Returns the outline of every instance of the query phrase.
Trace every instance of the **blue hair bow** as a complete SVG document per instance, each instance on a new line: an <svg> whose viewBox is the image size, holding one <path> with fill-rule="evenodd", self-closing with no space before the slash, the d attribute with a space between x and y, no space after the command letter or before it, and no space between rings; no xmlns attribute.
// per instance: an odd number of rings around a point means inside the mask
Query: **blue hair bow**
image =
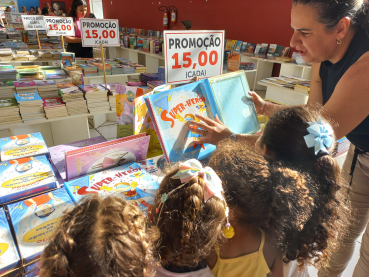
<svg viewBox="0 0 369 277"><path fill-rule="evenodd" d="M330 148L333 142L333 130L329 124L325 123L323 125L321 117L319 118L317 122L318 123L313 123L309 122L307 123L311 126L306 129L309 133L308 135L304 136L304 138L308 148L310 148L314 147L315 155L317 155L319 151L323 151L324 153L328 153L327 147L328 148Z"/></svg>

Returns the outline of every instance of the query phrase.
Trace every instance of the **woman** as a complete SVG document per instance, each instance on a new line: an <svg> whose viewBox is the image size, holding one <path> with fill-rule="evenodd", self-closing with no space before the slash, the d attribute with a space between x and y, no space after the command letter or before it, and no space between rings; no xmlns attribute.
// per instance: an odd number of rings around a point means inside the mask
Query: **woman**
<svg viewBox="0 0 369 277"><path fill-rule="evenodd" d="M25 6L22 6L22 13L28 14L28 12Z"/></svg>
<svg viewBox="0 0 369 277"><path fill-rule="evenodd" d="M75 31L75 36L73 37L68 36L64 37L64 41L68 42L67 52L74 52L76 57L89 58L93 58L93 47L82 47L80 20L78 19L86 17L87 11L87 3L83 0L73 0L70 13L68 15L69 17L73 17L74 21Z"/></svg>
<svg viewBox="0 0 369 277"><path fill-rule="evenodd" d="M36 14L38 15L42 15L42 12L40 7L36 7Z"/></svg>
<svg viewBox="0 0 369 277"><path fill-rule="evenodd" d="M332 254L329 268L319 270L319 276L339 276L344 270L352 255L357 239L367 226L369 218L369 93L369 36L369 4L364 0L294 0L291 12L291 26L294 31L291 41L291 46L297 49L305 62L313 63L311 75L311 89L307 105L314 105L319 104L324 106L324 114L337 122L334 129L337 138L345 136L350 140L351 146L343 167L343 176L351 185L348 196L352 205L358 211L350 227L350 235L342 242L338 251ZM216 144L221 140L228 137L235 139L255 142L258 137L241 134L234 134L217 119L215 121L199 116L203 123L192 122L193 127L202 128L207 132L190 127L190 130L204 136L200 142ZM362 240L360 259L355 269L353 276L369 276L369 228L367 228ZM264 101L254 93L250 93L258 113L269 116L286 107L272 104Z"/></svg>
<svg viewBox="0 0 369 277"><path fill-rule="evenodd" d="M12 12L12 7L8 6L6 8L6 12Z"/></svg>
<svg viewBox="0 0 369 277"><path fill-rule="evenodd" d="M30 8L30 10L29 14L31 15L35 15L36 14L35 9L32 5Z"/></svg>

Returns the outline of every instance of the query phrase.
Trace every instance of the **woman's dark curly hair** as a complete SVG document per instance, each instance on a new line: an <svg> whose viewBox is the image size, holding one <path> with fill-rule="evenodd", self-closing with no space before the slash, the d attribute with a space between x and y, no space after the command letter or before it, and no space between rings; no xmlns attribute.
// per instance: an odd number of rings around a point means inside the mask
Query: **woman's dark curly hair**
<svg viewBox="0 0 369 277"><path fill-rule="evenodd" d="M153 205L154 217L154 222L158 221L158 225L161 235L160 241L158 241L157 250L162 266L174 269L179 269L185 267L195 267L208 256L215 242L219 238L225 219L225 203L217 197L212 197L204 203L204 191L205 187L204 180L198 176L194 177L183 187L172 193L158 211L155 210L160 206L162 194L170 192L183 184L179 179L170 179L179 171L179 166L175 165L167 174L163 180L155 197L155 201Z"/></svg>
<svg viewBox="0 0 369 277"><path fill-rule="evenodd" d="M231 217L241 224L250 225L260 228L266 231L271 239L281 252L286 263L292 260L296 260L301 268L307 263L313 263L317 265L327 262L331 250L336 248L337 238L345 233L345 225L347 217L347 210L344 199L338 195L339 185L335 181L330 185L326 184L322 185L316 182L305 173L286 167L282 163L273 161L260 155L256 154L243 144L225 139L218 147L211 159L209 165L216 170L222 180L227 202L230 207Z"/></svg>
<svg viewBox="0 0 369 277"><path fill-rule="evenodd" d="M137 207L118 197L105 197L94 196L87 197L71 211L64 215L49 244L44 251L41 258L41 277L69 277L76 276L80 277L115 276L149 276L152 259L152 251L149 231L146 224L146 218Z"/></svg>

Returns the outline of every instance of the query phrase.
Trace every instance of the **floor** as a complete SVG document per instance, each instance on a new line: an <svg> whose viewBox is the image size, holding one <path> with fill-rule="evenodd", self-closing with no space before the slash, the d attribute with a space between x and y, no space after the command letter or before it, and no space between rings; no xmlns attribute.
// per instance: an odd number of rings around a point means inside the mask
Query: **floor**
<svg viewBox="0 0 369 277"><path fill-rule="evenodd" d="M112 121L108 121L96 128L93 128L90 124L90 137L103 136L107 141L111 140L116 139L117 131L117 122ZM351 277L356 265L360 255L361 235L356 244L354 254L348 266L344 272L343 271L342 277ZM314 267L310 266L308 269L310 277L317 277L317 271ZM263 99L265 96L265 91L256 91ZM342 165L344 156L339 158L338 164Z"/></svg>

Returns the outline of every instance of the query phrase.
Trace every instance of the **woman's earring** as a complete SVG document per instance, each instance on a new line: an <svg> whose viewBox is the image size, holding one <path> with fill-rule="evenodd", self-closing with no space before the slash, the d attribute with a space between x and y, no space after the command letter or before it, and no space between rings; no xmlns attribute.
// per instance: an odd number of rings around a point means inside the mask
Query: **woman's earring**
<svg viewBox="0 0 369 277"><path fill-rule="evenodd" d="M342 41L339 37L337 40L337 43L338 45L342 43Z"/></svg>

